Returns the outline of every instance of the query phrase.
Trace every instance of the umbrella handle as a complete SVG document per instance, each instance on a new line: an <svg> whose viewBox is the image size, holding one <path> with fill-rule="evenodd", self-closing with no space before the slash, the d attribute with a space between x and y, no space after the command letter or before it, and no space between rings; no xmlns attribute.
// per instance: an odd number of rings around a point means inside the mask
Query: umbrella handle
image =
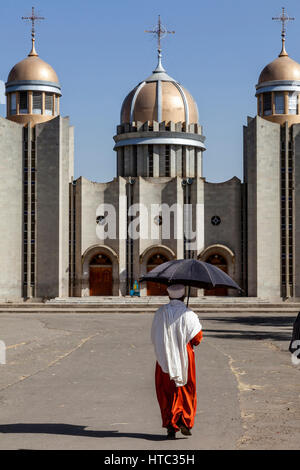
<svg viewBox="0 0 300 470"><path fill-rule="evenodd" d="M189 285L188 288L188 295L187 302L186 306L188 307L189 304L190 294L191 287Z"/></svg>

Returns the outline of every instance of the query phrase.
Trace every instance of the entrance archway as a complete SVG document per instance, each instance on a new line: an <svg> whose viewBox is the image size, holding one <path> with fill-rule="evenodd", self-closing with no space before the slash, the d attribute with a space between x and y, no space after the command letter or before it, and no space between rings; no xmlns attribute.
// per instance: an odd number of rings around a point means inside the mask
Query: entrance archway
<svg viewBox="0 0 300 470"><path fill-rule="evenodd" d="M147 282L147 295L150 296L162 296L167 295L167 286L166 286L162 284L151 282ZM147 263L147 272L151 271L153 269L163 263L169 261L167 257L162 254L158 253L150 257Z"/></svg>
<svg viewBox="0 0 300 470"><path fill-rule="evenodd" d="M98 253L92 257L89 266L89 282L90 296L113 296L113 287L112 266L112 262L110 258L102 253Z"/></svg>
<svg viewBox="0 0 300 470"><path fill-rule="evenodd" d="M223 271L227 273L228 273L228 266L227 262L225 258L219 254L211 254L205 261L217 267ZM220 287L213 289L209 290L205 290L204 293L205 296L227 296L228 294L228 289L224 287Z"/></svg>

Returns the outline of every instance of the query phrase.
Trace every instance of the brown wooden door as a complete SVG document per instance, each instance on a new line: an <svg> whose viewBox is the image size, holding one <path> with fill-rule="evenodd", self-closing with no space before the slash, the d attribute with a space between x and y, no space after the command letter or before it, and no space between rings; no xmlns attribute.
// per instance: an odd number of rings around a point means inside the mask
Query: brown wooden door
<svg viewBox="0 0 300 470"><path fill-rule="evenodd" d="M168 295L167 292L167 286L165 285L153 282L147 282L147 295L150 296L163 296ZM168 260L165 256L158 254L152 257L148 262L147 268L147 272L151 271L153 269L159 265L163 263L168 261Z"/></svg>
<svg viewBox="0 0 300 470"><path fill-rule="evenodd" d="M112 296L112 267L107 266L103 267L99 266L90 266L90 296Z"/></svg>
<svg viewBox="0 0 300 470"><path fill-rule="evenodd" d="M214 265L223 271L227 273L228 269L227 268L227 263L225 259L222 256L218 255L211 255L206 261L206 262ZM228 289L224 287L220 287L213 289L209 290L205 290L204 293L205 296L228 296Z"/></svg>

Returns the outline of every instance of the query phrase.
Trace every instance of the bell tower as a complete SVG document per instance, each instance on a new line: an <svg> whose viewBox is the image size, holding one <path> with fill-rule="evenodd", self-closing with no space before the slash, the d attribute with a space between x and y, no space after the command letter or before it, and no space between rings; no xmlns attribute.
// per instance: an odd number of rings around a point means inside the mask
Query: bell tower
<svg viewBox="0 0 300 470"><path fill-rule="evenodd" d="M281 16L272 19L282 21L281 39L282 43L280 55L262 70L256 88L256 94L258 106L256 119L248 118L248 123L244 130L244 175L246 191L247 228L248 296L275 296L277 291L284 298L300 297L299 283L300 279L299 261L300 256L298 215L300 210L300 167L299 163L300 145L300 64L289 57L286 48L286 22L295 19L286 15L283 7Z"/></svg>
<svg viewBox="0 0 300 470"><path fill-rule="evenodd" d="M33 7L31 17L22 17L22 19L32 21L32 46L27 58L16 64L12 69L9 74L6 85L7 105L7 119L25 125L35 126L37 123L46 122L54 118L60 114L60 103L61 89L58 78L53 68L39 57L35 47L35 22L44 18L35 15Z"/></svg>

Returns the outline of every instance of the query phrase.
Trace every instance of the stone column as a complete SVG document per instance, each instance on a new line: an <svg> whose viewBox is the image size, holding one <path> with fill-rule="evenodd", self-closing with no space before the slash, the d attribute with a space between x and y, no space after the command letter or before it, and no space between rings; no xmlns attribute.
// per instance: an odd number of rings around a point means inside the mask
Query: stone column
<svg viewBox="0 0 300 470"><path fill-rule="evenodd" d="M176 165L176 145L170 145L170 177L174 177L177 176Z"/></svg>
<svg viewBox="0 0 300 470"><path fill-rule="evenodd" d="M300 146L300 124L296 124L292 126L292 143L293 153L294 175L294 196L293 233L293 242L294 276L294 297L300 298L300 231L300 218L296 215L300 213Z"/></svg>
<svg viewBox="0 0 300 470"><path fill-rule="evenodd" d="M23 168L23 127L13 122L0 117L0 230L1 234L0 253L0 300L7 300L20 299L23 295L23 281L22 274L23 262L22 258L23 236Z"/></svg>
<svg viewBox="0 0 300 470"><path fill-rule="evenodd" d="M153 177L159 177L160 175L159 169L160 151L160 145L153 145Z"/></svg>
<svg viewBox="0 0 300 470"><path fill-rule="evenodd" d="M280 206L280 125L257 117L250 121L245 131L245 155L247 194L248 234L248 250L247 254L248 264L248 296L279 298L281 294L281 265Z"/></svg>
<svg viewBox="0 0 300 470"><path fill-rule="evenodd" d="M119 255L119 295L125 296L127 287L126 284L126 250L127 228L127 209L126 186L126 181L123 177L118 179L119 191L118 218L118 241L119 245L118 249Z"/></svg>

